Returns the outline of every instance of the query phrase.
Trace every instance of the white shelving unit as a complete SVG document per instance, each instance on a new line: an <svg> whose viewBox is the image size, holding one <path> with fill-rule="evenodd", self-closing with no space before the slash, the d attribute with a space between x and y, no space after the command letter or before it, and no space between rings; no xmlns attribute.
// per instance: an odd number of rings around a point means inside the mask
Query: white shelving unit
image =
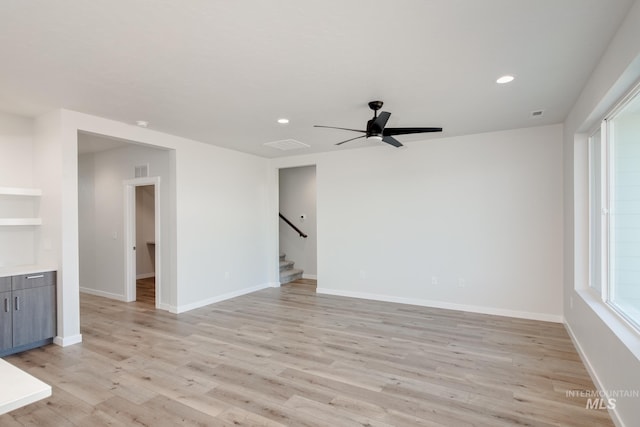
<svg viewBox="0 0 640 427"><path fill-rule="evenodd" d="M35 226L43 224L41 218L33 217L25 217L13 218L3 217L3 212L2 199L14 197L32 197L36 198L42 196L42 190L34 188L8 187L0 187L0 226Z"/></svg>
<svg viewBox="0 0 640 427"><path fill-rule="evenodd" d="M42 196L42 190L34 188L30 188L8 187L0 187L0 195L19 196Z"/></svg>

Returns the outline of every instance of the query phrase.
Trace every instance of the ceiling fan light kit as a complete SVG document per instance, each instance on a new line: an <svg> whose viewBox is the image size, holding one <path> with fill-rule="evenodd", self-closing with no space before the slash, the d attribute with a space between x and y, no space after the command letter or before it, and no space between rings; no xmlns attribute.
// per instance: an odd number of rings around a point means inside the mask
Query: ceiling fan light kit
<svg viewBox="0 0 640 427"><path fill-rule="evenodd" d="M395 147L402 147L403 145L392 136L397 135L421 133L436 132L441 132L443 128L437 127L420 127L388 128L385 127L392 113L383 111L378 114L383 105L383 101L376 100L368 103L370 109L374 111L374 117L367 122L366 130L353 129L329 126L315 125L313 127L327 128L359 132L365 134L360 136L339 142L335 145L340 145L347 142L362 138L379 140Z"/></svg>

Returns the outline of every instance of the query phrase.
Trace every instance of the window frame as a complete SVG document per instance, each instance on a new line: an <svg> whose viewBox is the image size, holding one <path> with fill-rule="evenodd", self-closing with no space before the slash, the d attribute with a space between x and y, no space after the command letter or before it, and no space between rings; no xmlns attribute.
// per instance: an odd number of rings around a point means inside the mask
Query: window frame
<svg viewBox="0 0 640 427"><path fill-rule="evenodd" d="M616 226L611 214L611 203L613 199L615 188L615 172L613 162L615 157L612 142L615 136L615 128L611 121L633 101L640 97L640 83L632 88L604 117L600 122L599 126L592 129L587 140L588 182L588 260L589 264L587 290L633 330L637 336L640 336L640 319L635 319L629 315L612 300L615 284L615 272L611 271L612 259L615 254L614 240L616 235L612 229ZM600 185L601 215L600 229L597 231L600 237L600 249L599 254L595 254L593 244L594 221L592 205L594 197L594 192L592 174L594 173L592 159L593 154L592 139L596 134L600 129L600 156L599 160L600 172L599 181ZM600 293L593 285L593 262L600 262Z"/></svg>

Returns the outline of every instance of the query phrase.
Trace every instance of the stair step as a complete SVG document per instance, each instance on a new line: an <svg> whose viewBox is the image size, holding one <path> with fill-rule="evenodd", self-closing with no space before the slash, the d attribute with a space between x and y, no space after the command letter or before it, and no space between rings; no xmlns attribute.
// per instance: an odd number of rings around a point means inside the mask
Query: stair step
<svg viewBox="0 0 640 427"><path fill-rule="evenodd" d="M285 260L281 260L279 264L279 271L281 271L281 272L285 270L292 269L295 263L296 262Z"/></svg>
<svg viewBox="0 0 640 427"><path fill-rule="evenodd" d="M293 269L288 269L280 272L280 282L281 284L285 284L296 280L302 278L303 270L301 269L295 269L291 268Z"/></svg>

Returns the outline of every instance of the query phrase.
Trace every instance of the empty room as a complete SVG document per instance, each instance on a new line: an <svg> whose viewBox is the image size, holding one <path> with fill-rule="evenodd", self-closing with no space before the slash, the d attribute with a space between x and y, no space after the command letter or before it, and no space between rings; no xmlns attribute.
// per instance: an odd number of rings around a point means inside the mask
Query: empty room
<svg viewBox="0 0 640 427"><path fill-rule="evenodd" d="M0 4L0 426L514 426L638 426L640 412L640 0L416 0L382 1L64 0L4 0Z"/></svg>

